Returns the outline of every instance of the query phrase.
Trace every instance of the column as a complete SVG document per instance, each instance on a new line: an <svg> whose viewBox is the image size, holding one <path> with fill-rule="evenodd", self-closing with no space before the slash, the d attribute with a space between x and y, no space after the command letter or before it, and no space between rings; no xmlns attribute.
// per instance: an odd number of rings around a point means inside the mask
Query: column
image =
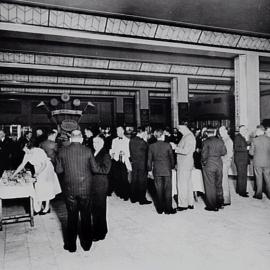
<svg viewBox="0 0 270 270"><path fill-rule="evenodd" d="M123 97L116 97L116 124L117 126L124 125L124 104Z"/></svg>
<svg viewBox="0 0 270 270"><path fill-rule="evenodd" d="M139 99L140 105L140 121L142 126L146 126L149 125L150 120L149 111L149 91L145 89L141 90L140 90L139 96L140 100Z"/></svg>
<svg viewBox="0 0 270 270"><path fill-rule="evenodd" d="M136 123L137 127L141 126L141 122L140 107L140 91L136 91L135 95L136 109Z"/></svg>
<svg viewBox="0 0 270 270"><path fill-rule="evenodd" d="M256 54L247 54L245 55L240 55L236 57L234 62L235 72L235 124L237 131L240 125L246 125L249 131L253 131L260 122L260 100L259 77L259 56Z"/></svg>
<svg viewBox="0 0 270 270"><path fill-rule="evenodd" d="M188 120L188 77L184 75L181 75L171 79L171 108L172 116L171 114L172 120L172 127L177 127L177 126L181 120Z"/></svg>

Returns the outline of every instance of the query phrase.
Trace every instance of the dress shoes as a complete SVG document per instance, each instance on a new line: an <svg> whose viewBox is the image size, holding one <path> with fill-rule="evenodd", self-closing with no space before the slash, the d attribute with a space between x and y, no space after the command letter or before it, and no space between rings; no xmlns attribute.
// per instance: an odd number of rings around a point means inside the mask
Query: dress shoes
<svg viewBox="0 0 270 270"><path fill-rule="evenodd" d="M82 247L84 251L89 251L92 245L92 242L88 243L81 243L81 247Z"/></svg>
<svg viewBox="0 0 270 270"><path fill-rule="evenodd" d="M158 210L157 213L159 214L163 214L163 211Z"/></svg>
<svg viewBox="0 0 270 270"><path fill-rule="evenodd" d="M194 206L193 205L189 205L188 208L189 209L194 209Z"/></svg>
<svg viewBox="0 0 270 270"><path fill-rule="evenodd" d="M245 194L239 194L239 196L244 197L249 197L248 193L243 193Z"/></svg>
<svg viewBox="0 0 270 270"><path fill-rule="evenodd" d="M262 196L258 196L254 195L253 198L260 200L262 200Z"/></svg>
<svg viewBox="0 0 270 270"><path fill-rule="evenodd" d="M34 211L34 216L38 215L42 212L40 211L38 212Z"/></svg>
<svg viewBox="0 0 270 270"><path fill-rule="evenodd" d="M76 252L76 245L72 245L64 244L64 249L67 250L72 253L75 252Z"/></svg>
<svg viewBox="0 0 270 270"><path fill-rule="evenodd" d="M177 207L177 211L183 211L188 209L188 207Z"/></svg>
<svg viewBox="0 0 270 270"><path fill-rule="evenodd" d="M39 215L45 215L51 212L50 208L49 207L48 211L44 212L43 210L39 212Z"/></svg>
<svg viewBox="0 0 270 270"><path fill-rule="evenodd" d="M169 211L165 211L165 214L176 214L177 212L177 210L176 209L172 209Z"/></svg>
<svg viewBox="0 0 270 270"><path fill-rule="evenodd" d="M139 202L140 205L145 205L153 203L152 202L145 199L145 200Z"/></svg>
<svg viewBox="0 0 270 270"><path fill-rule="evenodd" d="M231 205L231 203L224 203L223 206L227 206Z"/></svg>
<svg viewBox="0 0 270 270"><path fill-rule="evenodd" d="M205 207L205 210L210 211L215 211L216 212L220 210L217 208L213 208Z"/></svg>

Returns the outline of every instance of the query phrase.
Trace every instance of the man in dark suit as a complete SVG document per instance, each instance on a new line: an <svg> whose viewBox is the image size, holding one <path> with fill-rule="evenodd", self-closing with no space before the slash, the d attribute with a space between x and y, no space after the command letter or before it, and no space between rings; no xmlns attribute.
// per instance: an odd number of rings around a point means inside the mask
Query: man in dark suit
<svg viewBox="0 0 270 270"><path fill-rule="evenodd" d="M236 191L240 196L244 197L248 197L247 188L247 170L249 157L248 156L248 148L247 137L248 133L247 128L243 125L239 127L239 132L240 133L235 136L234 145L234 161L236 166L237 172L237 180Z"/></svg>
<svg viewBox="0 0 270 270"><path fill-rule="evenodd" d="M256 192L254 196L253 197L257 199L262 199L263 180L264 178L265 184L265 189L267 197L270 199L270 138L265 135L264 132L265 131L264 127L260 125L260 126L257 127L256 132L256 136L252 142L249 152L253 157L253 161L255 177L256 181Z"/></svg>
<svg viewBox="0 0 270 270"><path fill-rule="evenodd" d="M0 130L0 179L4 171L5 170L9 169L10 165L11 157L11 141L6 135L4 131L5 130Z"/></svg>
<svg viewBox="0 0 270 270"><path fill-rule="evenodd" d="M63 179L62 188L64 195L68 214L67 231L67 238L63 247L71 252L76 252L76 245L77 231L79 212L81 219L81 245L84 250L89 250L92 244L91 213L90 203L91 197L91 186L93 179L92 173L102 173L102 168L98 168L91 150L82 144L83 140L82 134L78 129L71 132L71 144L65 147L61 148L58 155L56 165L56 173L63 173Z"/></svg>
<svg viewBox="0 0 270 270"><path fill-rule="evenodd" d="M147 158L148 146L145 140L147 135L145 130L138 127L136 136L131 139L129 144L130 152L130 156L132 168L131 191L131 202L136 203L134 202L138 202L142 205L152 203L146 199L147 179Z"/></svg>
<svg viewBox="0 0 270 270"><path fill-rule="evenodd" d="M157 129L155 133L157 141L149 146L148 157L148 171L153 172L154 179L157 195L157 210L159 214L165 213L166 214L175 214L176 210L172 208L172 170L174 167L174 159L173 152L172 148L170 144L164 141L164 137L163 130Z"/></svg>
<svg viewBox="0 0 270 270"><path fill-rule="evenodd" d="M225 155L227 152L224 142L219 138L216 137L216 129L208 129L207 132L208 138L203 142L202 151L201 155L203 172L203 177L205 188L205 194L206 210L211 211L218 211L219 208L223 208L224 201L223 196L222 182L223 174L223 165L221 157Z"/></svg>

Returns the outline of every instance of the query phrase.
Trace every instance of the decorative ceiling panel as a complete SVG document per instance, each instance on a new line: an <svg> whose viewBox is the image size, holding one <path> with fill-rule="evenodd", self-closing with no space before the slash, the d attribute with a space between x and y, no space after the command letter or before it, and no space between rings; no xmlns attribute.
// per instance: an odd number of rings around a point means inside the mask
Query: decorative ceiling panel
<svg viewBox="0 0 270 270"><path fill-rule="evenodd" d="M35 57L35 62L36 64L47 65L64 66L73 66L73 57L68 57L52 55L45 55L37 54Z"/></svg>
<svg viewBox="0 0 270 270"><path fill-rule="evenodd" d="M169 97L172 95L169 93L161 93L153 92L148 94L150 95L148 96L155 97Z"/></svg>
<svg viewBox="0 0 270 270"><path fill-rule="evenodd" d="M89 15L76 13L72 12L68 12L56 10L51 10L50 14L49 25L49 26L56 27L64 28L81 30L99 32L104 32L106 23L106 18L104 17Z"/></svg>
<svg viewBox="0 0 270 270"><path fill-rule="evenodd" d="M14 74L0 74L0 80L3 81L24 82L28 82L28 75Z"/></svg>
<svg viewBox="0 0 270 270"><path fill-rule="evenodd" d="M240 35L231 34L218 32L206 31L202 31L202 33L198 42L198 43L215 45L222 46L230 47L234 47L236 46L238 41L239 41Z"/></svg>
<svg viewBox="0 0 270 270"><path fill-rule="evenodd" d="M139 71L141 64L140 62L136 62L122 61L117 61L111 60L109 64L109 69L124 70L126 70Z"/></svg>
<svg viewBox="0 0 270 270"><path fill-rule="evenodd" d="M156 86L156 82L154 81L135 81L134 86L137 87L149 87L154 88Z"/></svg>
<svg viewBox="0 0 270 270"><path fill-rule="evenodd" d="M106 79L98 79L86 78L85 80L85 84L88 85L103 85L108 86L110 84L110 80Z"/></svg>
<svg viewBox="0 0 270 270"><path fill-rule="evenodd" d="M7 87L1 87L1 92L16 92L21 93L25 92L25 89L23 88Z"/></svg>
<svg viewBox="0 0 270 270"><path fill-rule="evenodd" d="M197 90L198 84L194 84L190 83L189 85L189 89L195 90L196 88Z"/></svg>
<svg viewBox="0 0 270 270"><path fill-rule="evenodd" d="M246 36L242 36L237 46L237 47L242 48L249 49L264 50L269 51L270 49L270 39L261 38Z"/></svg>
<svg viewBox="0 0 270 270"><path fill-rule="evenodd" d="M171 65L165 64L148 63L143 63L141 67L140 71L153 72L159 72L168 73L170 69Z"/></svg>
<svg viewBox="0 0 270 270"><path fill-rule="evenodd" d="M156 24L142 22L126 20L116 19L112 18L108 18L107 23L106 29L106 33L110 33L123 35L136 36L144 37L153 38L156 30L157 26Z"/></svg>
<svg viewBox="0 0 270 270"><path fill-rule="evenodd" d="M16 53L0 52L0 62L4 62L21 63L30 64L34 64L34 56L33 54L23 53Z"/></svg>
<svg viewBox="0 0 270 270"><path fill-rule="evenodd" d="M222 74L223 77L234 77L235 73L234 75L234 69L224 69L223 73Z"/></svg>
<svg viewBox="0 0 270 270"><path fill-rule="evenodd" d="M47 26L48 24L48 9L45 9L37 7L33 7L21 5L8 4L0 3L0 21L17 23L20 24L27 24L34 25Z"/></svg>
<svg viewBox="0 0 270 270"><path fill-rule="evenodd" d="M170 72L170 73L175 74L188 74L195 75L197 73L198 69L198 67L194 66L178 65L172 65Z"/></svg>
<svg viewBox="0 0 270 270"><path fill-rule="evenodd" d="M50 89L52 88L48 89L48 93L55 93L59 94L66 93L70 93L70 89Z"/></svg>
<svg viewBox="0 0 270 270"><path fill-rule="evenodd" d="M226 91L230 91L231 90L231 86L229 85L216 85L216 90Z"/></svg>
<svg viewBox="0 0 270 270"><path fill-rule="evenodd" d="M53 76L45 76L33 75L29 75L29 82L44 83L57 83L57 77Z"/></svg>
<svg viewBox="0 0 270 270"><path fill-rule="evenodd" d="M197 75L215 76L222 76L224 69L218 68L213 68L203 67L199 67L197 71Z"/></svg>
<svg viewBox="0 0 270 270"><path fill-rule="evenodd" d="M79 67L96 68L100 68L107 69L107 68L109 64L109 60L99 59L95 59L79 58L75 57L74 60L74 67Z"/></svg>
<svg viewBox="0 0 270 270"><path fill-rule="evenodd" d="M171 87L171 84L168 82L157 82L156 84L156 88L167 88L167 89Z"/></svg>
<svg viewBox="0 0 270 270"><path fill-rule="evenodd" d="M132 80L111 80L110 83L111 86L119 86L128 87L132 87L134 83L134 81Z"/></svg>
<svg viewBox="0 0 270 270"><path fill-rule="evenodd" d="M162 39L171 40L188 42L192 42L196 43L197 42L201 32L201 30L194 29L190 28L176 27L165 25L159 25L156 33L155 38Z"/></svg>
<svg viewBox="0 0 270 270"><path fill-rule="evenodd" d="M63 84L84 84L85 80L84 78L80 78L68 77L58 77L58 78L57 82Z"/></svg>

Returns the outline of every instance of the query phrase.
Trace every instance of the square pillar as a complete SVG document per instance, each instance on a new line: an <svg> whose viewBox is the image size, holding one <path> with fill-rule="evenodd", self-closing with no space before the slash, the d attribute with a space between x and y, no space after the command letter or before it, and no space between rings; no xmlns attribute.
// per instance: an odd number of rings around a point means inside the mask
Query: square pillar
<svg viewBox="0 0 270 270"><path fill-rule="evenodd" d="M235 72L235 122L236 130L238 130L240 125L246 125L249 131L253 131L260 122L260 99L259 76L259 56L256 54L247 54L245 55L240 55L236 57L234 62Z"/></svg>
<svg viewBox="0 0 270 270"><path fill-rule="evenodd" d="M172 78L171 83L171 103L172 123L172 128L177 127L178 123L179 125L179 120L183 120L187 118L188 116L188 77L183 75Z"/></svg>
<svg viewBox="0 0 270 270"><path fill-rule="evenodd" d="M123 97L116 97L116 125L119 126L123 126L124 124L124 102Z"/></svg>
<svg viewBox="0 0 270 270"><path fill-rule="evenodd" d="M140 90L139 93L140 112L140 125L145 126L149 125L150 123L149 106L149 91L147 90Z"/></svg>

